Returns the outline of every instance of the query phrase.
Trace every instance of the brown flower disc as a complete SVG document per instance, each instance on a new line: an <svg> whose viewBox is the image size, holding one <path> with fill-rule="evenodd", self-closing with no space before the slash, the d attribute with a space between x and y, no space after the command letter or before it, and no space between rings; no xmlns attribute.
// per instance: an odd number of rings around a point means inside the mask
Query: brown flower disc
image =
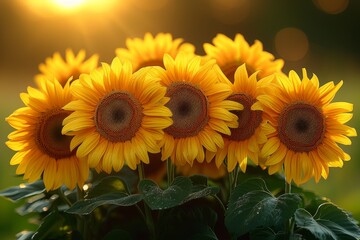
<svg viewBox="0 0 360 240"><path fill-rule="evenodd" d="M208 101L206 97L201 90L192 85L188 83L179 82L181 83L174 83L169 86L166 96L170 97L170 101L165 105L173 112L173 124L169 127L164 131L175 138L184 138L194 136L198 134L206 125L208 122Z"/></svg>
<svg viewBox="0 0 360 240"><path fill-rule="evenodd" d="M242 141L248 139L254 135L256 129L260 124L262 120L262 111L255 111L251 110L251 106L255 103L256 100L249 96L245 94L232 94L228 99L242 104L245 109L237 111L231 111L238 116L238 121L239 125L238 128L230 128L231 132L231 136L224 135L224 137L234 141Z"/></svg>
<svg viewBox="0 0 360 240"><path fill-rule="evenodd" d="M309 152L316 148L322 141L324 136L325 130L325 118L321 111L314 106L304 103L299 102L299 103L290 104L281 112L278 123L278 132L280 141L288 148L296 152Z"/></svg>
<svg viewBox="0 0 360 240"><path fill-rule="evenodd" d="M55 159L67 158L74 154L70 150L70 142L72 137L61 134L63 120L71 113L61 109L57 109L45 113L41 116L36 128L36 135L35 140L36 144L42 152Z"/></svg>
<svg viewBox="0 0 360 240"><path fill-rule="evenodd" d="M97 106L94 119L97 131L105 138L109 141L114 142L123 142L129 140L134 137L136 133L141 126L142 118L143 116L142 111L142 107L139 101L133 97L130 93L119 91L114 91L109 94L103 98Z"/></svg>

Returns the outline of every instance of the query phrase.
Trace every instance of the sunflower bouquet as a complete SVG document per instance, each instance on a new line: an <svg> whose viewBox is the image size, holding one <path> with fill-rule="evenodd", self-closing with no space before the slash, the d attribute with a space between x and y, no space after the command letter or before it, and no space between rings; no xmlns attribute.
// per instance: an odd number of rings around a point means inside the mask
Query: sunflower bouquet
<svg viewBox="0 0 360 240"><path fill-rule="evenodd" d="M142 38L127 39L125 48L116 49L116 57L109 63L98 64L98 56L94 55L87 59L83 50L77 54L67 49L65 59L58 52L39 66L40 73L35 76L36 87L28 87L27 92L19 95L25 106L16 110L5 120L15 129L8 137L7 146L16 152L10 161L10 165L18 165L16 172L29 182L0 191L0 195L12 200L25 202L18 210L21 215L32 214L38 225L37 231L23 231L17 235L17 239L256 239L360 239L359 223L349 213L324 198L303 189L299 186L313 178L317 182L328 177L330 167L340 167L351 158L338 144L351 145L350 137L356 136L356 130L346 124L352 117L352 104L344 102L331 102L343 83L329 82L321 86L315 74L309 78L304 68L301 76L292 70L288 75L282 72L284 61L263 50L262 42L257 41L251 46L240 33L233 39L219 33L211 43L204 43L204 56L195 54L195 46L178 38L174 40L171 34L160 33L154 36L148 33Z"/></svg>

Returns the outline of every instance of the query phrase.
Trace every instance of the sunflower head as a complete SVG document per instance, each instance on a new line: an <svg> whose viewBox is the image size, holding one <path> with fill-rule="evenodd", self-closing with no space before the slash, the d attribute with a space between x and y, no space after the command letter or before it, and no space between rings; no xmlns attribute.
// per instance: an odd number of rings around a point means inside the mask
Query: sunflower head
<svg viewBox="0 0 360 240"><path fill-rule="evenodd" d="M335 95L342 85L342 81L335 85L332 81L320 87L318 78L314 75L309 79L305 69L303 69L303 76L302 80L293 70L286 76L279 75L275 78L279 81L268 90L268 95L264 95L260 96L264 103L268 119L276 130L275 134L271 135L269 139L262 148L261 154L268 157L265 163L268 167L271 174L284 168L286 180L289 182L293 181L297 184L303 184L313 176L316 182L320 181L321 176L326 179L329 173L329 167L343 167L343 161L350 160L350 156L341 149L338 144L342 144L347 145L351 144L349 137L356 136L356 130L344 124L352 118L352 104L344 102L332 102Z"/></svg>
<svg viewBox="0 0 360 240"><path fill-rule="evenodd" d="M93 55L89 58L85 60L86 54L84 50L80 50L76 56L71 49L66 49L66 50L64 59L59 52L54 53L52 57L46 58L45 63L41 63L39 66L40 73L35 76L35 81L38 86L41 86L41 82L55 79L60 82L63 87L70 78L75 79L79 78L80 74L84 73L88 73L92 70L98 66L98 55Z"/></svg>
<svg viewBox="0 0 360 240"><path fill-rule="evenodd" d="M212 44L205 43L203 47L208 57L215 59L222 71L231 82L234 82L234 74L237 68L246 62L247 71L250 76L257 71L260 78L268 76L274 73L280 73L285 61L279 59L275 60L274 56L270 53L263 50L263 46L260 41L256 40L254 44L250 46L241 34L236 34L235 38L232 39L222 34L219 34L213 39Z"/></svg>
<svg viewBox="0 0 360 240"><path fill-rule="evenodd" d="M215 160L218 167L220 167L226 158L227 171L232 172L238 163L241 170L245 172L249 157L257 166L259 159L258 154L261 146L267 141L267 135L268 135L275 131L263 117L263 104L258 98L260 95L261 91L268 82L264 79L257 79L258 71L249 76L247 71L246 64L244 64L237 68L234 77L234 83L227 81L231 88L232 94L226 99L242 104L244 109L232 112L238 116L238 127L230 129L232 133L229 135L223 134L224 142L224 147L218 150L215 155Z"/></svg>
<svg viewBox="0 0 360 240"><path fill-rule="evenodd" d="M158 142L163 136L163 129L171 125L172 123L170 110L163 105L169 100L165 96L166 88L160 85L159 79L150 76L145 69L134 74L132 72L132 67L130 62L121 63L119 59L115 58L110 65L104 63L100 69L93 71L89 74L84 74L70 86L76 99L65 106L65 110L74 111L64 121L63 133L74 137L71 142L71 150L77 147L77 156L81 158L87 158L91 167L95 167L109 173L113 170L119 171L125 163L134 170L140 162L149 163L149 153L158 153L160 149Z"/></svg>
<svg viewBox="0 0 360 240"><path fill-rule="evenodd" d="M162 141L162 160L170 158L177 165L193 164L193 161L203 162L205 158L211 160L205 155L206 151L216 152L218 148L223 147L223 140L221 134L230 134L230 127L237 127L237 116L229 111L242 109L241 104L225 99L232 93L229 85L219 82L214 67L215 61L209 61L203 64L200 57L196 57L183 54L178 54L175 59L166 54L164 57L164 65L165 69L158 68L157 76L161 79L161 84L167 88L166 95L170 100L166 105L173 114L173 124L165 129L165 136Z"/></svg>
<svg viewBox="0 0 360 240"><path fill-rule="evenodd" d="M18 174L24 175L24 178L32 182L42 177L47 190L51 190L59 188L64 183L69 189L73 189L77 185L81 188L88 176L88 166L87 161L77 158L74 151L70 150L70 145L71 137L62 134L62 121L71 113L61 108L74 99L69 90L69 83L62 87L59 82L53 80L51 81L45 81L40 89L29 87L27 93L22 93L21 98L25 106L17 110L6 119L9 124L17 130L9 134L7 144L8 147L17 152L12 158L10 162L11 165L19 165L16 172Z"/></svg>
<svg viewBox="0 0 360 240"><path fill-rule="evenodd" d="M127 39L126 42L126 48L120 48L116 49L116 54L122 62L127 60L131 62L135 71L143 67L150 66L159 66L163 67L163 58L164 54L168 54L174 58L179 52L184 52L193 55L195 51L195 47L189 43L183 43L183 39L179 38L174 39L170 33L159 33L155 36L149 33L146 33L143 39L139 38Z"/></svg>

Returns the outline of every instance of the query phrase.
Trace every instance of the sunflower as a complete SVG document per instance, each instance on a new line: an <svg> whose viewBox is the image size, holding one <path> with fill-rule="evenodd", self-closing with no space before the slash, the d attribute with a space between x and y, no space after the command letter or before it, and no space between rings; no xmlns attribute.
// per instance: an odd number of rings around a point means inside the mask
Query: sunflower
<svg viewBox="0 0 360 240"><path fill-rule="evenodd" d="M280 59L274 60L274 56L270 53L263 50L263 46L260 41L256 40L254 44L250 46L241 34L236 34L235 39L233 40L222 34L218 34L213 40L213 45L206 42L203 46L207 57L215 59L222 71L231 82L233 82L236 69L244 63L246 64L248 74L251 75L257 71L259 71L258 76L261 78L268 76L274 73L280 72L284 64L284 61Z"/></svg>
<svg viewBox="0 0 360 240"><path fill-rule="evenodd" d="M72 83L71 89L76 99L63 108L69 111L74 111L64 121L63 133L74 136L70 144L72 150L78 147L76 153L79 158L87 158L91 167L95 167L109 173L113 170L120 171L125 163L134 171L140 162L149 163L149 153L161 152L157 142L163 138L163 129L171 125L172 123L170 110L163 105L169 100L165 96L166 88L160 85L159 80L148 76L145 71L141 71L136 74L132 74L132 67L130 62L121 63L118 58L114 58L111 65L104 63L100 69L93 71L89 74L82 74L80 78Z"/></svg>
<svg viewBox="0 0 360 240"><path fill-rule="evenodd" d="M229 111L242 109L241 105L235 102L225 99L231 94L230 86L224 83L219 82L217 76L214 72L215 61L209 61L204 64L201 63L201 57L179 53L174 60L170 55L165 54L164 59L164 65L165 69L157 68L157 74L161 80L161 82L167 89L166 96L170 98L169 102L165 105L173 112L173 124L164 130L165 134L162 143L162 161L169 158L177 165L182 166L188 163L192 165L195 159L201 163L205 159L210 162L211 158L205 156L205 149L212 152L216 152L218 148L222 148L224 144L221 134L231 135L229 127L237 127L237 116Z"/></svg>
<svg viewBox="0 0 360 240"><path fill-rule="evenodd" d="M303 80L294 71L290 71L288 76L277 75L276 77L278 84L274 86L268 91L268 95L263 95L259 97L263 102L271 124L276 128L276 132L270 136L261 151L261 155L265 156L269 156L265 163L269 168L269 173L272 174L284 168L286 180L289 184L292 180L297 184L302 184L314 177L316 182L320 181L321 176L326 179L329 173L329 167L343 167L343 161L350 160L350 156L341 149L337 144L351 145L349 137L357 135L356 130L344 124L352 118L352 104L344 102L331 102L343 83L342 81L336 85L332 81L320 87L318 78L314 75L309 79L305 69L303 69Z"/></svg>
<svg viewBox="0 0 360 240"><path fill-rule="evenodd" d="M93 69L97 68L98 64L98 55L92 55L89 59L85 60L86 54L84 50L80 50L76 56L71 49L66 49L65 59L64 60L59 52L54 53L52 58L47 58L44 63L39 64L39 69L41 73L35 76L35 81L38 86L41 86L41 82L48 79L57 79L63 87L71 76L74 80L79 78L80 74L84 73L88 73Z"/></svg>
<svg viewBox="0 0 360 240"><path fill-rule="evenodd" d="M248 156L257 166L258 163L260 148L267 140L267 135L268 135L276 130L263 118L263 113L262 102L257 99L261 92L261 90L266 84L266 79L261 79L257 82L257 71L249 77L247 71L245 64L243 64L235 72L233 84L229 83L233 92L227 99L241 103L244 107L243 111L234 111L238 117L239 127L231 129L231 135L223 135L224 141L224 148L220 149L216 152L215 161L217 166L220 167L227 156L227 169L229 172L233 171L236 165L239 164L241 170L245 173L248 160Z"/></svg>
<svg viewBox="0 0 360 240"><path fill-rule="evenodd" d="M182 51L190 54L194 54L195 48L192 44L188 43L183 43L183 39L179 38L173 39L172 35L168 33L158 33L154 38L150 33L146 33L143 39L139 38L127 39L126 44L127 48L117 48L115 52L121 61L129 60L132 63L134 71L147 66L159 66L163 67L163 57L165 53L168 54L174 58L178 53Z"/></svg>
<svg viewBox="0 0 360 240"><path fill-rule="evenodd" d="M69 83L62 87L59 82L53 80L51 81L44 81L40 89L29 87L27 93L22 93L21 98L26 106L18 109L6 119L9 124L17 130L9 134L7 144L8 147L17 152L12 158L10 162L11 165L19 165L16 171L17 174L24 174L24 178L30 182L40 179L42 175L45 186L48 191L59 188L63 183L70 189L75 188L76 184L81 188L87 179L89 170L87 161L77 158L75 152L70 150L70 145L71 137L63 135L61 133L63 119L69 115L68 111L61 108L74 99L70 92Z"/></svg>

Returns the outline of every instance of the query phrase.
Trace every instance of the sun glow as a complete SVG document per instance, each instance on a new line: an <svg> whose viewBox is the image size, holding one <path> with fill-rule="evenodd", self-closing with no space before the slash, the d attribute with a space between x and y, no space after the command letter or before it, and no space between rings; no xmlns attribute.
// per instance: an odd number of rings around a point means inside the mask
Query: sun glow
<svg viewBox="0 0 360 240"><path fill-rule="evenodd" d="M86 3L88 1L84 0L53 0L54 4L55 4L60 7L67 8L67 9L79 7L81 5Z"/></svg>
<svg viewBox="0 0 360 240"><path fill-rule="evenodd" d="M109 10L113 9L116 4L116 0L26 0L22 1L18 0L19 3L23 3L33 12L41 16L45 16L45 17L49 16L75 14L81 11L82 15L89 13L97 13L106 12Z"/></svg>

